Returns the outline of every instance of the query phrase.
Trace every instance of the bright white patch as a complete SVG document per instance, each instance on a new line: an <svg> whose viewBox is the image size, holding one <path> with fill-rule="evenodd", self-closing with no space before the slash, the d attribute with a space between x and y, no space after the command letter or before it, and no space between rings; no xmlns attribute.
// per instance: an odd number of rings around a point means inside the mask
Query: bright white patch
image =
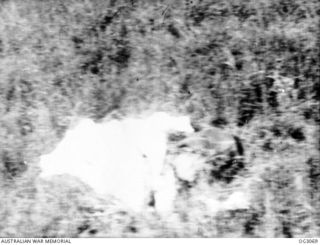
<svg viewBox="0 0 320 245"><path fill-rule="evenodd" d="M164 167L164 168L157 184L155 194L156 208L159 213L165 216L166 216L172 212L174 207L174 203L176 196L177 188L176 184L176 180L173 169L169 166L168 165Z"/></svg>
<svg viewBox="0 0 320 245"><path fill-rule="evenodd" d="M202 196L199 200L206 204L206 205L208 209L211 213L215 214L219 212L224 212L230 210L245 209L249 209L250 207L250 196L249 194L244 192L245 191L235 191L226 198L228 199L223 200L219 200L211 196L209 197Z"/></svg>
<svg viewBox="0 0 320 245"><path fill-rule="evenodd" d="M221 207L219 208L226 210L247 209L248 209L250 205L250 201L248 196L249 195L242 191L235 191L229 196L227 200L221 203Z"/></svg>
<svg viewBox="0 0 320 245"><path fill-rule="evenodd" d="M181 179L186 181L193 182L196 178L197 173L202 169L206 168L205 167L203 158L197 154L190 153L186 152L178 155L172 160L172 164L174 167L176 171L177 176Z"/></svg>
<svg viewBox="0 0 320 245"><path fill-rule="evenodd" d="M172 205L175 190L173 173L169 171L163 171L167 148L167 133L172 130L176 131L193 132L189 117L183 116L174 117L162 112L158 112L148 118L142 119L137 119L131 118L120 121L114 120L98 124L89 119L83 119L75 128L68 131L63 139L52 153L42 156L40 160L40 166L42 171L40 178L47 178L54 175L67 174L77 177L90 186L100 195L112 195L119 199L130 208L136 211L141 211L145 206L150 196L151 191L154 191L156 206L159 212L168 211Z"/></svg>

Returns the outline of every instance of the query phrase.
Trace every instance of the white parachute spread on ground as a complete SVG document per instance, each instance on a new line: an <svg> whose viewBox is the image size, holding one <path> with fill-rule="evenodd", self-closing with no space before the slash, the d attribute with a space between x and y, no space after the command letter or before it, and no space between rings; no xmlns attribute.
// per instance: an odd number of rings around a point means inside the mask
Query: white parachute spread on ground
<svg viewBox="0 0 320 245"><path fill-rule="evenodd" d="M90 187L98 196L107 198L113 196L121 202L123 206L136 212L142 212L149 206L153 206L159 214L165 215L173 213L178 195L184 186L194 187L198 180L204 176L214 176L223 181L230 174L236 174L241 165L234 163L238 155L243 156L243 150L240 140L228 133L213 127L194 132L189 116L174 116L164 112L157 112L148 117L140 118L128 118L120 120L113 119L109 120L105 119L101 122L97 123L90 119L81 119L74 128L69 129L62 140L52 152L40 157L41 179L47 180L54 176L61 175L67 175L75 177ZM195 195L191 198L207 204L212 213L225 209L243 209L249 207L249 196L234 194L222 202L214 192L209 183L203 190L197 192L198 188L193 188ZM184 132L185 137L181 140L175 141L173 149L168 144L168 136L170 132ZM214 166L209 161L215 161ZM168 147L171 153L166 152ZM225 160L230 163L226 165ZM205 190L209 190L207 194Z"/></svg>
<svg viewBox="0 0 320 245"><path fill-rule="evenodd" d="M158 112L146 118L131 118L120 120L113 120L97 123L90 119L82 119L74 128L69 130L53 152L40 157L41 178L46 179L52 176L67 174L78 178L92 188L97 194L114 196L134 211L141 211L150 200L151 193L153 193L155 201L155 208L160 212L169 212L172 207L173 200L175 196L175 178L171 169L164 166L167 148L167 136L170 131L182 131L186 133L193 133L189 116L173 116L163 112Z"/></svg>

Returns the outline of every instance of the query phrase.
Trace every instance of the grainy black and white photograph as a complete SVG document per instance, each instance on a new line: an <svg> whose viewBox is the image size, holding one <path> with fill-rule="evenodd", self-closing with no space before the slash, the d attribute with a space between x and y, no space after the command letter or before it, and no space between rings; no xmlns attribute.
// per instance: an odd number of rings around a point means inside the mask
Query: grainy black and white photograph
<svg viewBox="0 0 320 245"><path fill-rule="evenodd" d="M0 238L290 238L320 238L320 105L320 32L319 27L320 3L316 0L57 0L0 0Z"/></svg>

